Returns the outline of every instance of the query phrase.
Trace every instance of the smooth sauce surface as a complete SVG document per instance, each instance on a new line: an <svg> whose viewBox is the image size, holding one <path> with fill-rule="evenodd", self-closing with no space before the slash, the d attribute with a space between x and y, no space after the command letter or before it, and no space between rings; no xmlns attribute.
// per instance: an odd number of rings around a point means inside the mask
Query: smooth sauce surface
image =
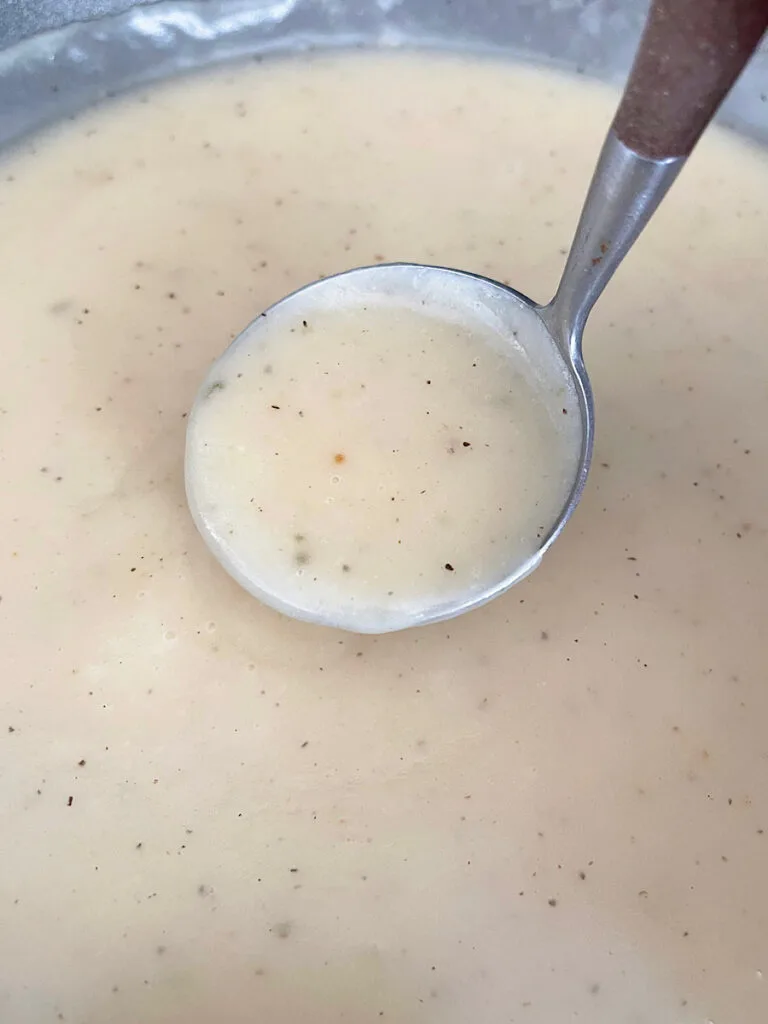
<svg viewBox="0 0 768 1024"><path fill-rule="evenodd" d="M434 614L446 614L537 564L537 553L566 505L580 460L581 412L564 363L534 310L505 297L511 313L499 318L497 289L481 285L425 268L405 274L382 267L347 284L335 282L307 291L259 316L209 370L189 419L185 465L187 496L203 535L234 576L255 595L299 617L359 632L381 633L420 624Z"/></svg>
<svg viewBox="0 0 768 1024"><path fill-rule="evenodd" d="M709 137L599 305L586 341L599 412L596 463L582 506L555 550L528 582L480 611L444 626L367 640L295 623L254 603L211 559L187 514L181 477L185 416L207 366L258 310L311 278L382 257L464 266L544 299L552 291L615 97L582 83L499 64L400 54L270 63L162 88L78 119L7 158L0 174L0 448L3 483L0 505L0 1019L18 1024L45 1022L328 1024L341 1021L639 1024L763 1024L768 1016L765 865L768 848L768 689L765 685L768 351L762 338L768 317L768 165L723 135Z"/></svg>

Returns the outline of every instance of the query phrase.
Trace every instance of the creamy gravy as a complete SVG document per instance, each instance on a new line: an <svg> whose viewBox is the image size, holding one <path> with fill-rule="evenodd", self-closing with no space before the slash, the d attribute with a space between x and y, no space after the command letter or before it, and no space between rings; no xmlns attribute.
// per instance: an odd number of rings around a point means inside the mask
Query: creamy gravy
<svg viewBox="0 0 768 1024"><path fill-rule="evenodd" d="M536 312L508 297L511 315L499 318L497 290L489 286L487 299L478 301L478 285L425 268L394 291L385 267L376 274L301 292L298 297L261 315L212 367L199 393L187 432L186 491L204 536L232 573L254 594L297 616L362 632L384 632L417 624L428 614L445 614L537 563L535 556L566 504L575 479L582 443L580 410L564 365Z"/></svg>
<svg viewBox="0 0 768 1024"><path fill-rule="evenodd" d="M538 299L551 294L615 96L584 82L471 58L360 54L260 64L173 84L87 114L20 147L0 168L0 451L3 483L0 511L0 1019L17 1024L62 1020L90 1024L417 1022L765 1023L768 1012L766 948L768 825L768 688L765 683L768 354L768 167L763 156L712 132L599 304L585 342L599 410L597 456L585 499L561 540L533 577L484 609L451 623L371 640L293 622L258 604L221 571L195 530L185 504L182 474L185 416L207 367L257 311L309 279L379 258L444 263L507 279Z"/></svg>

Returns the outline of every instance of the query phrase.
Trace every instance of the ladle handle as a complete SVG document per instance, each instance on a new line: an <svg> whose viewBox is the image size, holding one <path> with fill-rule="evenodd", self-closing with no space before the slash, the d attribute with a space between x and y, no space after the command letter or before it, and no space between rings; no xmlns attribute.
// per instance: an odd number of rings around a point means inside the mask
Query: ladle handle
<svg viewBox="0 0 768 1024"><path fill-rule="evenodd" d="M638 51L613 124L613 131L622 143L641 156L655 160L688 156L757 46L768 25L768 0L653 0Z"/></svg>
<svg viewBox="0 0 768 1024"><path fill-rule="evenodd" d="M622 100L600 155L558 289L552 303L539 309L552 334L574 363L581 363L581 334L594 303L666 194L695 144L757 46L768 25L768 0L652 0L646 25Z"/></svg>

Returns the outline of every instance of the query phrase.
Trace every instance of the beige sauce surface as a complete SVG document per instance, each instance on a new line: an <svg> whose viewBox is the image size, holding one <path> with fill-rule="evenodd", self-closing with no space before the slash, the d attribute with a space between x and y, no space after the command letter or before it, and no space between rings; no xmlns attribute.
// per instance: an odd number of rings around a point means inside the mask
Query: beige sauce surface
<svg viewBox="0 0 768 1024"><path fill-rule="evenodd" d="M348 282L329 281L261 314L212 367L202 385L189 419L185 463L186 493L202 534L233 576L259 598L298 617L363 633L382 633L444 616L537 565L540 550L566 504L576 477L582 445L581 417L575 390L560 355L535 311L492 286L427 268L406 273L381 266Z"/></svg>
<svg viewBox="0 0 768 1024"><path fill-rule="evenodd" d="M467 58L359 55L254 66L173 85L87 115L20 149L0 169L0 531L0 1019L15 1024L339 1023L536 1024L580 1020L596 1024L763 1024L767 1018L768 696L766 680L768 393L768 164L724 135L710 135L599 305L586 338L599 415L596 463L582 506L557 546L532 578L483 610L446 624L376 639L353 637L281 618L241 590L209 555L188 514L183 493L184 420L208 365L261 308L316 276L384 258L437 262L500 277L542 300L552 292L614 97L583 83Z"/></svg>

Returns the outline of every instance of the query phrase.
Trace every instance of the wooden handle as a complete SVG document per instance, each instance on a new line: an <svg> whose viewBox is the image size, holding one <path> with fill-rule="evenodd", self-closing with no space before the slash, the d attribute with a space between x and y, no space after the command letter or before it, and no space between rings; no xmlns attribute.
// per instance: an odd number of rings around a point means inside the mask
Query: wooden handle
<svg viewBox="0 0 768 1024"><path fill-rule="evenodd" d="M654 159L687 156L758 45L768 25L768 0L652 0L647 22L627 85L613 124L613 131L624 144L642 156Z"/></svg>

